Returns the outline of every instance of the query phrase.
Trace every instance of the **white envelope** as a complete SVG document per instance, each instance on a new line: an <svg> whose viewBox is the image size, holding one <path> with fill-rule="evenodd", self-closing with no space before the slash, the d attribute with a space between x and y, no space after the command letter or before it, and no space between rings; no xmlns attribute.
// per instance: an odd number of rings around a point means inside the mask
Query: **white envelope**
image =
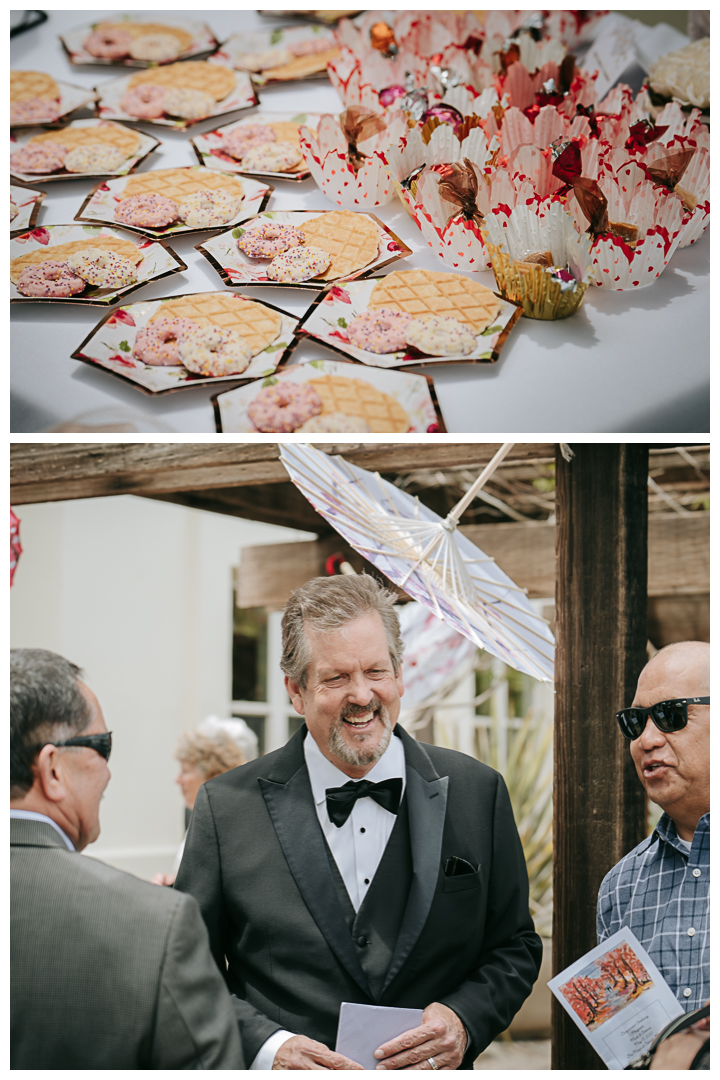
<svg viewBox="0 0 720 1080"><path fill-rule="evenodd" d="M379 1061L374 1056L375 1050L386 1042L421 1024L422 1020L423 1010L385 1007L342 1002L341 1007L336 1047L336 1051L363 1066L364 1070L374 1070Z"/></svg>

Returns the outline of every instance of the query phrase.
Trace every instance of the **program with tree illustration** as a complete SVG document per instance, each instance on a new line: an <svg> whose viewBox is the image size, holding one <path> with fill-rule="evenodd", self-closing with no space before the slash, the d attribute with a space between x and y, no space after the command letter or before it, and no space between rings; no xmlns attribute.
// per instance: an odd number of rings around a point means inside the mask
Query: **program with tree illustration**
<svg viewBox="0 0 720 1080"><path fill-rule="evenodd" d="M559 989L583 1023L592 1032L654 985L652 978L629 944L624 942L588 965Z"/></svg>

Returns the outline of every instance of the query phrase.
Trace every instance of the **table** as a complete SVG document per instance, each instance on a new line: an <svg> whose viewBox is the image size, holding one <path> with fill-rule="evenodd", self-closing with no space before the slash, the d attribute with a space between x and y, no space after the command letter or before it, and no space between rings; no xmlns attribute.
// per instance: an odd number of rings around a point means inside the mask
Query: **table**
<svg viewBox="0 0 720 1080"><path fill-rule="evenodd" d="M419 369L433 378L449 433L524 433L694 433L704 438L709 429L709 229L697 244L676 253L662 276L650 287L626 292L607 292L591 286L577 315L554 324L522 318L510 336L497 363L486 365L450 365ZM11 431L44 432L91 413L90 422L143 432L215 432L210 388L193 388L151 399L106 372L68 358L103 315L104 308L24 304L11 308ZM12 40L12 68L42 70L76 85L93 86L117 76L120 68L74 68L66 58L57 34L76 25L108 17L108 12L48 11L48 22ZM188 265L187 271L134 292L128 302L176 293L222 289L220 278L194 247L200 237L172 238L171 246ZM260 89L261 107L267 110L339 112L343 104L329 82L324 80ZM445 269L397 199L376 212L414 251L392 269ZM189 136L212 129L217 123L209 120L185 133L138 125L163 143L141 166L141 170L196 164ZM38 225L70 223L94 182L77 180L45 184L47 194ZM281 210L334 208L310 178L302 183L276 182L269 208ZM208 11L201 14L220 41L241 28L283 24L252 11ZM306 310L315 293L254 287L243 291L299 314ZM303 342L293 354L293 362L337 356L318 344ZM489 271L476 275L480 282L494 288L493 274ZM163 12L142 12L146 18L163 18Z"/></svg>

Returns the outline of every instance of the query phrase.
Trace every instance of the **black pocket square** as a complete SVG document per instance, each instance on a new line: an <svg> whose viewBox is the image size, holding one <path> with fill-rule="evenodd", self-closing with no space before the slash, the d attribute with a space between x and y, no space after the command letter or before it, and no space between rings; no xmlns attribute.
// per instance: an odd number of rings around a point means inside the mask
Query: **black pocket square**
<svg viewBox="0 0 720 1080"><path fill-rule="evenodd" d="M475 867L470 863L464 859L458 856L451 856L446 861L444 865L444 870L445 876L456 876L476 873L479 867Z"/></svg>

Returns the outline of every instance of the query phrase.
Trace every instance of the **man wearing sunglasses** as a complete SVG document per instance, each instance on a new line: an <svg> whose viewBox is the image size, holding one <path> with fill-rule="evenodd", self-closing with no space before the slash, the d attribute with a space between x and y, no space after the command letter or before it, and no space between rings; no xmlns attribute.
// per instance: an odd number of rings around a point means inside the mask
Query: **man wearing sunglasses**
<svg viewBox="0 0 720 1080"><path fill-rule="evenodd" d="M99 805L111 776L108 764L112 742L96 697L82 681L77 666L46 650L22 649L11 651L11 1069L166 1069L243 1068L243 1057L230 997L210 953L206 929L194 900L78 855L100 834Z"/></svg>
<svg viewBox="0 0 720 1080"><path fill-rule="evenodd" d="M598 897L597 926L599 943L622 927L629 927L647 950L686 1011L702 1007L709 997L709 860L710 845L709 674L710 646L703 642L681 642L660 649L641 672L633 704L616 715L648 798L664 811L652 835L622 859L603 880Z"/></svg>

